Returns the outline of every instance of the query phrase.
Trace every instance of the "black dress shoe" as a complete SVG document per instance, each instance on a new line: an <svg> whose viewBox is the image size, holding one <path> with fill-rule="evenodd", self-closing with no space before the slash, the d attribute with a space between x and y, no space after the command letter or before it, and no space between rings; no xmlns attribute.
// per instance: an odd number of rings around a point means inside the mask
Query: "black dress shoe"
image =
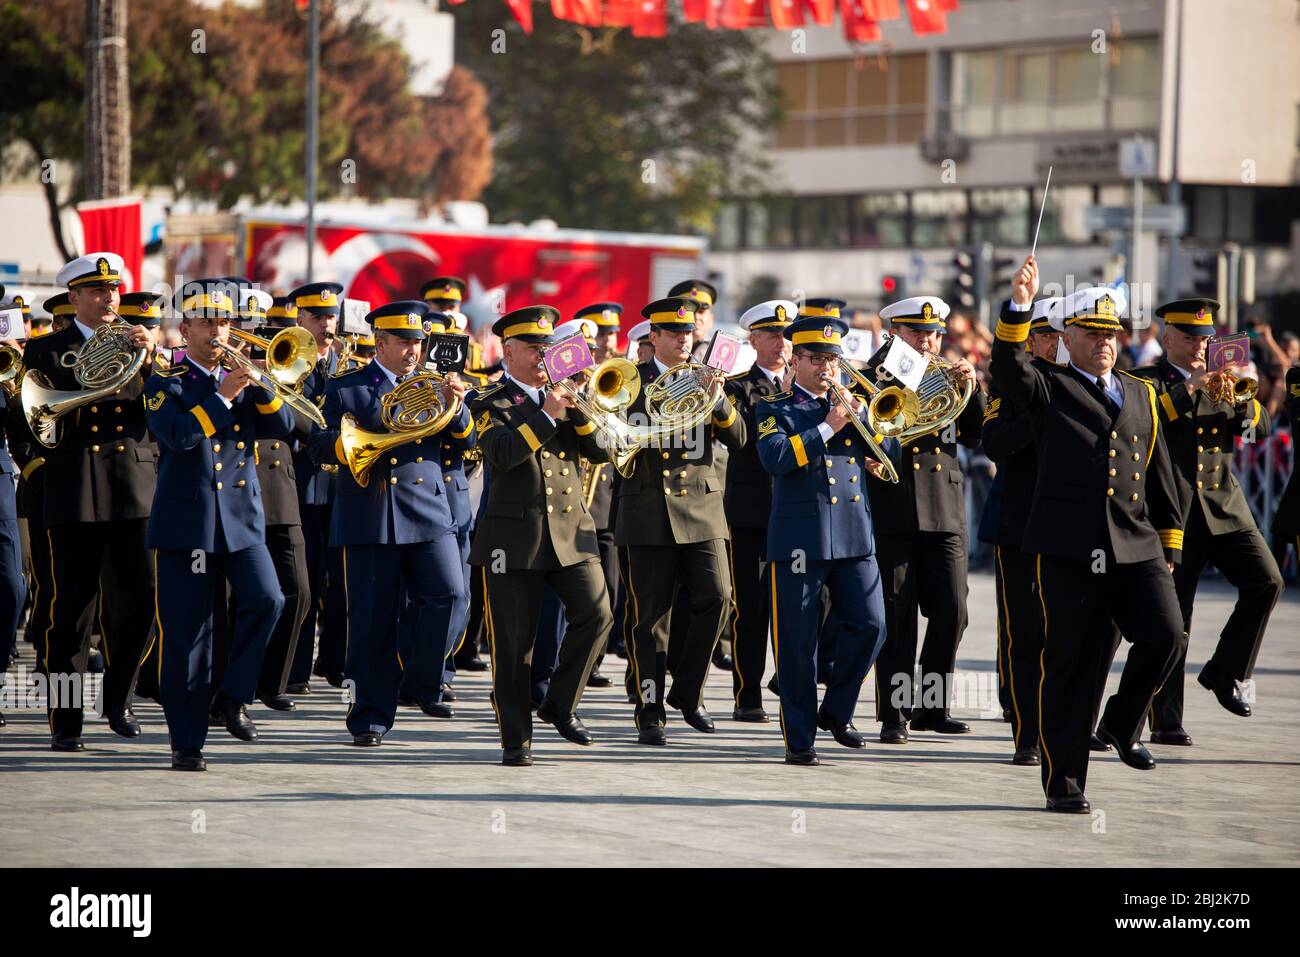
<svg viewBox="0 0 1300 957"><path fill-rule="evenodd" d="M659 746L666 745L666 735L663 728L657 725L652 725L638 731L638 743L648 745L654 745Z"/></svg>
<svg viewBox="0 0 1300 957"><path fill-rule="evenodd" d="M1040 766L1040 753L1038 747L1024 747L1016 749L1012 761L1013 765L1024 766Z"/></svg>
<svg viewBox="0 0 1300 957"><path fill-rule="evenodd" d="M816 750L811 749L804 751L794 751L786 750L785 755L785 764L801 766L816 766L820 763L815 751Z"/></svg>
<svg viewBox="0 0 1300 957"><path fill-rule="evenodd" d="M543 702L537 713L539 720L553 725L561 736L573 743L585 746L592 744L592 736L575 713L563 714L548 700Z"/></svg>
<svg viewBox="0 0 1300 957"><path fill-rule="evenodd" d="M712 663L716 668L730 672L733 670L733 658L722 649L721 645L717 645L714 650L712 657Z"/></svg>
<svg viewBox="0 0 1300 957"><path fill-rule="evenodd" d="M223 717L226 730L234 737L247 742L251 742L257 740L257 730L255 725L248 715L244 704L221 692L218 696L215 703L216 708Z"/></svg>
<svg viewBox="0 0 1300 957"><path fill-rule="evenodd" d="M1193 741L1190 735L1182 728L1152 731L1149 740L1154 744L1177 746L1191 746Z"/></svg>
<svg viewBox="0 0 1300 957"><path fill-rule="evenodd" d="M1002 713L1002 718L1003 722L1011 723L1012 718L1012 713L1010 709L1003 708Z"/></svg>
<svg viewBox="0 0 1300 957"><path fill-rule="evenodd" d="M823 730L830 731L837 743L850 748L863 748L866 743L866 736L857 731L851 723L840 723L824 712L819 712L817 718L817 727Z"/></svg>
<svg viewBox="0 0 1300 957"><path fill-rule="evenodd" d="M1099 725L1097 729L1097 736L1103 741L1112 745L1116 750L1118 755L1125 764L1139 770L1149 770L1154 768L1156 763L1145 746L1139 742L1128 744L1123 742L1103 725Z"/></svg>
<svg viewBox="0 0 1300 957"><path fill-rule="evenodd" d="M502 765L507 766L532 766L533 762L531 752L529 747L504 749L503 754Z"/></svg>
<svg viewBox="0 0 1300 957"><path fill-rule="evenodd" d="M765 710L761 707L750 707L748 708L738 708L733 711L733 720L740 722L757 723L765 723L769 722L769 718Z"/></svg>
<svg viewBox="0 0 1300 957"><path fill-rule="evenodd" d="M381 733L370 731L354 734L352 744L358 747L377 747L381 745L382 737Z"/></svg>
<svg viewBox="0 0 1300 957"><path fill-rule="evenodd" d="M908 742L909 738L908 730L906 724L898 723L889 723L882 726L880 734L880 742L886 744L904 744Z"/></svg>
<svg viewBox="0 0 1300 957"><path fill-rule="evenodd" d="M3 713L0 713L0 727L6 727L6 722Z"/></svg>
<svg viewBox="0 0 1300 957"><path fill-rule="evenodd" d="M284 712L291 712L296 710L296 703L286 694L269 694L265 695L259 695L259 700L267 707L273 710Z"/></svg>
<svg viewBox="0 0 1300 957"><path fill-rule="evenodd" d="M85 751L85 747L81 737L74 735L65 735L55 733L51 739L51 750L58 752L78 752Z"/></svg>
<svg viewBox="0 0 1300 957"><path fill-rule="evenodd" d="M639 701L638 695L629 693L627 696L627 703L632 704L637 704Z"/></svg>
<svg viewBox="0 0 1300 957"><path fill-rule="evenodd" d="M286 688L286 694L303 695L308 695L312 694L311 688L309 683L301 683L299 684L289 684Z"/></svg>
<svg viewBox="0 0 1300 957"><path fill-rule="evenodd" d="M670 697L665 701L668 705L681 711L683 718L687 724L698 731L711 734L715 732L715 722L703 706L691 708L683 707Z"/></svg>
<svg viewBox="0 0 1300 957"><path fill-rule="evenodd" d="M1048 797L1046 801L1046 810L1061 813L1071 813L1082 814L1090 812L1090 804L1083 795L1056 798Z"/></svg>
<svg viewBox="0 0 1300 957"><path fill-rule="evenodd" d="M344 683L344 675L340 672L329 672L324 676L328 685L337 688L342 688Z"/></svg>
<svg viewBox="0 0 1300 957"><path fill-rule="evenodd" d="M589 676L586 683L588 687L601 688L612 687L612 680L597 670L593 670Z"/></svg>
<svg viewBox="0 0 1300 957"><path fill-rule="evenodd" d="M911 718L910 726L912 731L928 731L946 734L960 734L967 733L971 730L968 724L954 719L943 713L932 714L923 714L919 712Z"/></svg>
<svg viewBox="0 0 1300 957"><path fill-rule="evenodd" d="M455 714L454 710L448 705L443 703L431 701L418 703L418 706L423 713L429 717L447 719L454 718Z"/></svg>
<svg viewBox="0 0 1300 957"><path fill-rule="evenodd" d="M210 707L208 719L209 727L223 727L225 723L225 716L215 704Z"/></svg>
<svg viewBox="0 0 1300 957"><path fill-rule="evenodd" d="M132 710L128 708L118 714L110 715L108 719L109 725L112 731L125 738L135 738L141 735L141 728Z"/></svg>
<svg viewBox="0 0 1300 957"><path fill-rule="evenodd" d="M200 749L192 748L186 748L172 751L171 764L171 769L181 771L206 771L206 763Z"/></svg>
<svg viewBox="0 0 1300 957"><path fill-rule="evenodd" d="M1112 750L1111 746L1104 741L1095 733L1090 736L1089 745L1089 750L1093 752L1107 752Z"/></svg>
<svg viewBox="0 0 1300 957"><path fill-rule="evenodd" d="M776 675L774 675L772 679L770 679L767 685L768 690L773 694L779 696L779 683Z"/></svg>
<svg viewBox="0 0 1300 957"><path fill-rule="evenodd" d="M1221 678L1208 669L1203 669L1198 676L1198 683L1213 692L1220 705L1233 714L1244 717L1251 716L1252 710L1241 691L1236 681Z"/></svg>
<svg viewBox="0 0 1300 957"><path fill-rule="evenodd" d="M613 654L621 660L628 660L628 653L625 646L619 646L619 647L612 649Z"/></svg>
<svg viewBox="0 0 1300 957"><path fill-rule="evenodd" d="M459 698L455 691L448 685L443 685L441 689L441 695L444 702L453 703L459 700Z"/></svg>
<svg viewBox="0 0 1300 957"><path fill-rule="evenodd" d="M458 658L454 660L458 671L477 672L482 672L488 670L489 666L485 660L476 655L462 659Z"/></svg>

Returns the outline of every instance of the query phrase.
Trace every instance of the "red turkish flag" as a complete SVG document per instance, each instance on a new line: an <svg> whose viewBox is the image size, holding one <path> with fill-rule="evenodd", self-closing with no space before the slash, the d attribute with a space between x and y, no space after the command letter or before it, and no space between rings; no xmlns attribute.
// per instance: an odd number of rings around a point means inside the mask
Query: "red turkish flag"
<svg viewBox="0 0 1300 957"><path fill-rule="evenodd" d="M900 0L861 0L864 15L868 19L879 22L901 18Z"/></svg>
<svg viewBox="0 0 1300 957"><path fill-rule="evenodd" d="M934 0L938 9L945 14L958 11L960 4L959 0Z"/></svg>
<svg viewBox="0 0 1300 957"><path fill-rule="evenodd" d="M632 34L637 37L660 37L665 36L667 31L666 18L666 0L639 0L632 23Z"/></svg>
<svg viewBox="0 0 1300 957"><path fill-rule="evenodd" d="M600 6L600 0L551 0L552 14L557 18L589 26L600 26L602 22L602 12Z"/></svg>
<svg viewBox="0 0 1300 957"><path fill-rule="evenodd" d="M804 7L810 14L814 22L820 25L830 25L833 21L836 4L835 0L803 0Z"/></svg>
<svg viewBox="0 0 1300 957"><path fill-rule="evenodd" d="M764 9L764 0L724 0L721 11L720 23L724 27L731 29L742 29L761 26L766 26L767 22Z"/></svg>
<svg viewBox="0 0 1300 957"><path fill-rule="evenodd" d="M913 32L918 36L933 34L942 34L947 32L946 15L939 7L939 0L908 0L907 4Z"/></svg>
<svg viewBox="0 0 1300 957"><path fill-rule="evenodd" d="M711 26L716 25L716 17L709 16L714 6L712 0L683 0L682 5L684 20L688 22L702 22L707 23ZM712 18L713 22L709 23Z"/></svg>
<svg viewBox="0 0 1300 957"><path fill-rule="evenodd" d="M859 43L878 42L882 39L879 24L865 14L864 0L840 0L842 23L846 40Z"/></svg>
<svg viewBox="0 0 1300 957"><path fill-rule="evenodd" d="M141 202L139 198L118 198L109 200L91 201L78 204L77 209L82 223L85 250L95 252L104 251L117 253L124 259L125 269L121 292L140 290L143 253L141 238Z"/></svg>
<svg viewBox="0 0 1300 957"><path fill-rule="evenodd" d="M636 14L639 0L606 0L604 6L603 25L613 27L623 27L631 25Z"/></svg>
<svg viewBox="0 0 1300 957"><path fill-rule="evenodd" d="M773 26L779 29L791 29L804 24L802 5L802 0L769 0L769 10Z"/></svg>
<svg viewBox="0 0 1300 957"><path fill-rule="evenodd" d="M533 19L532 0L506 0L507 5L516 19L523 28L525 33L530 35L533 31Z"/></svg>

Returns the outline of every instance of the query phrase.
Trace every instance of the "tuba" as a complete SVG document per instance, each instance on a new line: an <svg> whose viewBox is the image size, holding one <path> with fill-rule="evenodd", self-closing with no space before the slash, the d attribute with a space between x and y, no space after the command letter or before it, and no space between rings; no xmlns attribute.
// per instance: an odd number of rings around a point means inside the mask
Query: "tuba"
<svg viewBox="0 0 1300 957"><path fill-rule="evenodd" d="M7 345L0 345L0 387L6 394L11 396L15 394L20 386L24 373L24 369L22 353L14 347Z"/></svg>
<svg viewBox="0 0 1300 957"><path fill-rule="evenodd" d="M311 372L314 366L316 348L314 338L308 330L300 327L287 327L269 340L232 328L229 332L240 341L248 342L265 350L265 371L257 367L251 359L213 339L212 343L221 349L220 360L228 369L243 368L251 372L254 380L259 386L323 429L325 422L320 410L299 391L301 383Z"/></svg>
<svg viewBox="0 0 1300 957"><path fill-rule="evenodd" d="M446 406L439 391L446 377L437 373L421 372L399 385L380 399L382 422L388 432L373 432L362 429L350 412L342 416L338 444L344 461L357 484L365 488L368 484L370 471L375 462L392 448L431 436L443 430L459 414L460 399Z"/></svg>
<svg viewBox="0 0 1300 957"><path fill-rule="evenodd" d="M23 377L20 392L23 412L33 434L42 445L53 448L60 439L60 421L67 413L108 396L125 386L141 369L148 354L147 348L134 349L130 341L130 326L118 316L116 320L101 325L76 353L65 352L60 360L62 367L71 369L82 389L62 391L55 390L40 370L32 370Z"/></svg>

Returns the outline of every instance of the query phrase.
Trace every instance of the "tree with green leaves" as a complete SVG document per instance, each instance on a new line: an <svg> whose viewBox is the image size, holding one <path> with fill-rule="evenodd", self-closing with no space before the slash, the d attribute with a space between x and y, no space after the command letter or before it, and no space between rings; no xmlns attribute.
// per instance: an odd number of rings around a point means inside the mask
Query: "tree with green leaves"
<svg viewBox="0 0 1300 957"><path fill-rule="evenodd" d="M779 119L774 67L764 50L763 31L709 30L701 24L671 22L665 38L635 38L628 29L591 29L553 18L545 4L534 4L535 30L526 36L501 2L471 0L448 9L456 19L456 56L488 86L492 127L496 132L495 175L484 197L496 220L552 218L562 225L610 229L708 232L721 195L756 191L766 166L754 149L755 138Z"/></svg>

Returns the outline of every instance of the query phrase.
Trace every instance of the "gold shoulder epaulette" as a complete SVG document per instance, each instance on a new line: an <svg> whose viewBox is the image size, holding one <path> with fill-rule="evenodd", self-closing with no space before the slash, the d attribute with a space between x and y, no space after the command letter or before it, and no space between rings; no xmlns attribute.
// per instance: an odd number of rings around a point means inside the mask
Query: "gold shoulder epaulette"
<svg viewBox="0 0 1300 957"><path fill-rule="evenodd" d="M482 401L492 396L502 388L502 383L496 383L480 391L476 391L473 401Z"/></svg>
<svg viewBox="0 0 1300 957"><path fill-rule="evenodd" d="M184 375L187 370L184 365L178 364L174 364L164 368L155 367L153 374L166 378L174 377Z"/></svg>
<svg viewBox="0 0 1300 957"><path fill-rule="evenodd" d="M748 369L746 371L732 375L726 376L726 381L735 381L740 380L748 376Z"/></svg>
<svg viewBox="0 0 1300 957"><path fill-rule="evenodd" d="M342 378L364 370L367 368L367 364L335 372L330 375L331 380L332 379Z"/></svg>
<svg viewBox="0 0 1300 957"><path fill-rule="evenodd" d="M774 395L768 396L761 400L770 403L783 400L791 397L794 393L790 390L785 390Z"/></svg>

